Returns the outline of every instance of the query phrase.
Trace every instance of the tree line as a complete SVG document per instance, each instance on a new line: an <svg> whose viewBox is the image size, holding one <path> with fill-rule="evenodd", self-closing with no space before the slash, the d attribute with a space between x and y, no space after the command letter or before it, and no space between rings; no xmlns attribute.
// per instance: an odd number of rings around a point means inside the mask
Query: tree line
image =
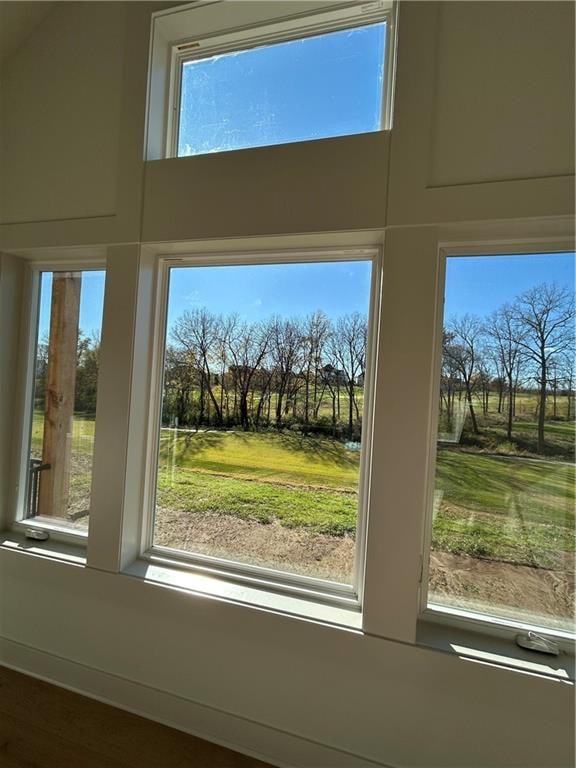
<svg viewBox="0 0 576 768"><path fill-rule="evenodd" d="M440 410L451 429L455 414L455 404L464 398L469 412L472 431L477 435L480 431L477 408L487 415L490 393L497 393L498 400L497 411L505 415L507 440L512 441L517 393L522 390L535 391L537 396L537 451L543 453L545 446L546 406L551 397L553 405L553 416L559 418L557 399L559 393L566 394L566 410L563 416L568 420L574 418L574 378L575 374L574 335L575 309L573 295L565 288L556 284L543 283L519 295L484 318L470 314L452 318L446 324L443 331L443 351Z"/></svg>
<svg viewBox="0 0 576 768"><path fill-rule="evenodd" d="M249 322L236 315L218 315L204 307L183 312L169 329L165 353L162 421L165 426L257 429L295 427L311 432L317 431L359 440L361 430L367 335L367 316L356 312L332 319L319 309L305 317L272 317L260 322ZM440 415L451 430L461 403L465 403L474 435L481 432L478 410L486 417L491 397L497 397L497 412L505 418L507 439L512 441L517 393L524 391L536 392L537 451L544 451L547 404L551 401L552 417L573 420L575 379L574 328L575 312L573 295L561 285L543 283L521 294L486 317L469 314L448 319L443 328ZM80 335L78 340L74 411L95 415L100 347L100 337ZM43 410L48 349L47 339L37 347L35 407ZM563 413L558 410L557 400L560 393L566 397Z"/></svg>
<svg viewBox="0 0 576 768"><path fill-rule="evenodd" d="M250 430L295 426L307 432L325 431L337 436L346 434L349 439L360 439L362 399L366 360L367 317L356 312L333 319L318 310L305 317L271 317L265 321L249 322L234 314L220 316L203 307L183 312L169 329L165 357L164 375L163 424L184 427L212 426Z"/></svg>

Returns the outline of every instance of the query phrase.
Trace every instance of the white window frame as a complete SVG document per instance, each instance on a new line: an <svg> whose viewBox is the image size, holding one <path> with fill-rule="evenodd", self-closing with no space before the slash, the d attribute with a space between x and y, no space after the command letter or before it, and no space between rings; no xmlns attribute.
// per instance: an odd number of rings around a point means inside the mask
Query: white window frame
<svg viewBox="0 0 576 768"><path fill-rule="evenodd" d="M268 44L277 43L384 22L386 36L382 104L379 130L390 130L392 123L393 97L395 74L397 3L392 0L376 0L364 4L347 0L328 2L262 2L238 16L231 0L209 0L194 3L189 6L153 14L150 59L147 138L147 159L177 158L181 91L181 73L184 62L207 58L213 55L245 50ZM159 125L159 113L163 115L163 125Z"/></svg>
<svg viewBox="0 0 576 768"><path fill-rule="evenodd" d="M331 234L274 236L220 241L110 246L79 249L60 262L61 253L31 253L10 266L19 275L34 266L37 270L106 268L106 286L91 508L88 551L61 543L56 531L45 546L33 546L11 531L14 498L8 499L3 521L8 530L1 547L141 580L162 587L229 603L241 608L276 613L412 645L425 646L500 666L557 677L569 676L574 650L573 637L552 636L566 654L557 659L518 648L513 640L519 628L508 622L427 607L423 593L427 586L429 540L425 539L433 495L437 423L435 419L439 377L443 282L440 278L444 254L480 255L574 250L572 221L558 219L458 224ZM162 261L199 263L200 258L253 258L255 263L265 263L270 254L310 253L317 260L318 253L378 252L379 267L375 287L379 309L374 311L372 362L377 383L372 396L371 434L364 433L370 447L368 519L364 536L366 552L357 595L317 593L309 584L297 584L220 570L145 551L143 499L150 484L148 452L156 446L147 436L156 415L151 405L153 371L157 371L161 292L156 287ZM17 481L15 470L22 445L23 399L30 394L23 381L30 330L30 286L22 295L20 329L3 326L1 341L13 346L19 337L18 379L12 388L14 408L13 467L6 495L13 497ZM0 285L5 292L11 285L8 269ZM401 392L408 409L398 408L396 393Z"/></svg>
<svg viewBox="0 0 576 768"><path fill-rule="evenodd" d="M159 257L157 271L151 390L149 403L147 452L143 499L144 512L140 545L140 557L152 563L169 565L274 591L308 598L322 603L360 611L362 603L368 512L370 501L369 489L372 459L371 433L373 429L376 344L380 319L380 293L382 262L381 249L369 248L274 251L259 253L234 252L174 257ZM320 262L333 263L340 261L370 261L372 270L368 314L368 329L362 441L359 478L358 517L352 586L319 578L286 572L269 567L237 562L233 560L180 550L153 544L154 517L163 385L163 373L167 325L168 279L170 267L204 267L316 263Z"/></svg>
<svg viewBox="0 0 576 768"><path fill-rule="evenodd" d="M29 489L29 460L33 413L33 402L36 356L38 340L38 318L40 303L40 274L46 272L79 271L77 272L106 271L106 261L102 259L71 260L29 261L25 264L21 319L20 348L26 352L22 357L19 374L20 392L20 405L14 439L14 455L18 457L15 468L14 493L12 505L10 530L19 535L25 536L28 529L47 533L50 539L54 541L86 547L89 531L68 525L60 519L51 520L26 517L26 506Z"/></svg>
<svg viewBox="0 0 576 768"><path fill-rule="evenodd" d="M525 241L513 240L486 241L438 242L438 278L434 334L434 362L432 374L432 392L429 429L430 439L427 476L427 503L424 518L423 542L419 597L419 621L423 627L427 625L436 625L477 632L486 635L513 641L517 633L532 631L558 642L562 649L573 654L575 634L558 628L543 627L521 621L512 617L495 616L454 606L444 606L428 602L429 584L429 570L432 534L438 434L439 399L442 359L442 335L444 319L444 299L446 264L448 258L480 256L484 257L558 253L574 251L574 242L558 236L558 238L531 238Z"/></svg>

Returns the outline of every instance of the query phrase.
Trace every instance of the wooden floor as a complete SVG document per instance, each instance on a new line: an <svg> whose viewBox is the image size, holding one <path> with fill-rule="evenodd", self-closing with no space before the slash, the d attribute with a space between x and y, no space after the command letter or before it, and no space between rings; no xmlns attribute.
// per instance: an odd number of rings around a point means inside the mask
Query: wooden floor
<svg viewBox="0 0 576 768"><path fill-rule="evenodd" d="M272 768L269 765L148 720L4 668L0 666L0 768Z"/></svg>

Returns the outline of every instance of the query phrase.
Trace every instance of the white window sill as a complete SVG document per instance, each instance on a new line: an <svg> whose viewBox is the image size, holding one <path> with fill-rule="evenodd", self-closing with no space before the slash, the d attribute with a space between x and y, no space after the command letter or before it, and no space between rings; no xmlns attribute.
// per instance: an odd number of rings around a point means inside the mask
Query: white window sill
<svg viewBox="0 0 576 768"><path fill-rule="evenodd" d="M362 613L349 607L324 604L318 600L286 594L272 589L235 583L224 578L196 572L170 564L165 565L140 559L127 567L121 574L146 582L260 610L330 625L356 632L362 633ZM556 656L525 650L514 644L514 630L509 630L507 635L490 633L455 621L451 623L445 619L441 621L429 616L418 621L416 644L474 662L553 679L569 684L576 682L576 670L573 641L563 642L560 655ZM0 533L0 549L68 563L77 566L86 566L86 549L81 546L60 541L35 541L26 539L22 534L13 531Z"/></svg>
<svg viewBox="0 0 576 768"><path fill-rule="evenodd" d="M274 585L270 585L265 588L236 583L225 578L192 571L172 564L166 565L141 559L134 562L123 571L124 574L148 582L162 585L169 588L184 590L200 595L276 613L280 613L358 631L362 631L362 614L356 609L344 606L329 605L316 600L284 593L274 589Z"/></svg>
<svg viewBox="0 0 576 768"><path fill-rule="evenodd" d="M576 679L576 673L574 653L574 644L564 643L558 656L527 650L520 647L513 641L516 631L510 630L507 636L488 633L445 622L434 621L433 619L421 619L418 624L417 637L417 644L455 655L468 660L526 673L539 675L572 684Z"/></svg>
<svg viewBox="0 0 576 768"><path fill-rule="evenodd" d="M21 533L16 531L5 532L0 533L0 549L20 552L25 554L44 557L70 563L70 564L86 566L86 547L79 544L60 541L49 539L45 541L40 541L28 539Z"/></svg>

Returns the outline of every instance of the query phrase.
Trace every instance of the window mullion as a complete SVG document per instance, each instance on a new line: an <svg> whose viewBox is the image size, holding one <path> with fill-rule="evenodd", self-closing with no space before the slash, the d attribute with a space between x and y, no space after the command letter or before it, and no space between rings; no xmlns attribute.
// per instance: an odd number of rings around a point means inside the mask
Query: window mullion
<svg viewBox="0 0 576 768"><path fill-rule="evenodd" d="M150 288L152 271L143 269L138 246L129 245L109 248L108 258L97 410L88 565L115 573L138 555L143 473L144 417L147 386L147 351L150 346L148 336L150 330L145 318L149 317Z"/></svg>
<svg viewBox="0 0 576 768"><path fill-rule="evenodd" d="M415 230L392 230L387 233L384 254L382 308L376 380L376 393L364 595L364 630L369 633L412 643L416 640L422 535L427 499L427 485L429 410L431 400L438 264L436 243L433 228Z"/></svg>

